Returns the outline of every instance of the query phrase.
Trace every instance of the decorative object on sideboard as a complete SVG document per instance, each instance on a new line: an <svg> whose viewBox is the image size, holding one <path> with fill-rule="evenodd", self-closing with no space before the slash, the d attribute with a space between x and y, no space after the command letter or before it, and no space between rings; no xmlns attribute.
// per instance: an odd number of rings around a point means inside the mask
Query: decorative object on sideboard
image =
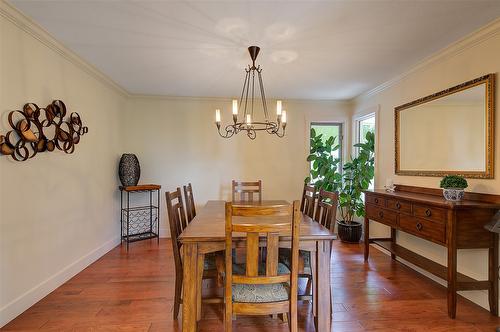
<svg viewBox="0 0 500 332"><path fill-rule="evenodd" d="M140 173L141 173L139 161L135 154L122 154L119 165L119 177L121 182L123 186L127 187L128 186L135 186L138 184L140 177Z"/></svg>
<svg viewBox="0 0 500 332"><path fill-rule="evenodd" d="M271 135L275 135L281 138L284 137L287 123L287 117L286 110L282 109L282 102L278 99L276 111L276 121L273 121L268 114L267 103L261 74L262 70L260 66L256 66L255 62L260 50L259 46L250 46L248 49L252 62L245 70L246 74L240 99L238 104L238 100L232 100L232 124L225 125L221 132L221 116L220 109L216 109L215 118L215 122L219 135L224 138L229 138L241 132L246 132L247 136L252 140L256 138L257 131L264 131ZM255 76L257 76L264 119L259 119L254 116L254 104L256 104L256 100L254 92L255 88ZM243 109L242 118L238 118L239 107Z"/></svg>
<svg viewBox="0 0 500 332"><path fill-rule="evenodd" d="M33 157L40 152L52 152L56 148L68 154L74 153L75 145L80 142L80 137L89 132L87 127L83 125L79 114L75 112L70 113L69 118L65 119L67 112L64 102L60 100L54 100L46 108L41 108L33 103L26 103L23 107L22 111L19 110L11 111L8 116L8 122L12 129L5 135L0 135L0 154L5 155L10 155L15 161L25 161Z"/></svg>
<svg viewBox="0 0 500 332"><path fill-rule="evenodd" d="M390 177L389 179L386 179L386 185L383 187L385 188L387 192L394 192L396 187L395 186L393 181Z"/></svg>
<svg viewBox="0 0 500 332"><path fill-rule="evenodd" d="M459 201L463 199L464 195L464 189L468 187L468 184L465 178L461 176L451 175L450 176L446 176L442 179L440 183L440 187L443 188L443 195L446 200L453 201Z"/></svg>

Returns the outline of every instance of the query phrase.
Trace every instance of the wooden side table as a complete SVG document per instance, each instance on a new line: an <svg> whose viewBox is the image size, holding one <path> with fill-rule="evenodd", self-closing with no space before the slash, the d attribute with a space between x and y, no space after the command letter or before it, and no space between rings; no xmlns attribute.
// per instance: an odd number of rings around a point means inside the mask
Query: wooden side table
<svg viewBox="0 0 500 332"><path fill-rule="evenodd" d="M161 186L154 184L145 184L147 185L127 186L119 186L121 202L120 214L121 232L121 241L127 243L127 252L130 244L128 243L157 237L159 243L160 204L160 192ZM131 194L144 193L149 194L149 205L130 206L130 193ZM156 195L156 202L153 200Z"/></svg>

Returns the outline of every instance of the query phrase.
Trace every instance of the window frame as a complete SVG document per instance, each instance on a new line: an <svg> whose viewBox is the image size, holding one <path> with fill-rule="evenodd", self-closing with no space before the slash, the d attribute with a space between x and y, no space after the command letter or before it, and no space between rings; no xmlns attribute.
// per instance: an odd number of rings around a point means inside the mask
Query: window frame
<svg viewBox="0 0 500 332"><path fill-rule="evenodd" d="M377 188L377 174L378 142L379 118L379 112L380 106L378 105L375 107L370 107L369 109L354 115L352 119L352 127L353 125L351 152L354 158L358 156L358 148L355 148L354 145L360 142L360 123L364 120L373 117L375 121L375 133L374 131L375 139L375 149L374 153L375 163L375 176L373 180L373 188Z"/></svg>

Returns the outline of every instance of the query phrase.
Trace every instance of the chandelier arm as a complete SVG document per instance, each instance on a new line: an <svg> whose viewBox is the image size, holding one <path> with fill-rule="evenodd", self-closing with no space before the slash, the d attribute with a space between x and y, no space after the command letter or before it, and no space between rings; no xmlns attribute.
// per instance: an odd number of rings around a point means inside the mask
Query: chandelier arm
<svg viewBox="0 0 500 332"><path fill-rule="evenodd" d="M281 135L278 130L276 133L275 133L277 137L282 138L285 136L285 129L283 128Z"/></svg>
<svg viewBox="0 0 500 332"><path fill-rule="evenodd" d="M268 122L270 121L266 122L266 127L265 129L268 134L275 134L279 129L275 122Z"/></svg>
<svg viewBox="0 0 500 332"><path fill-rule="evenodd" d="M232 125L228 125L224 128L225 132L225 134L222 133L220 124L216 124L216 127L217 125L219 135L224 138L229 138L233 136L233 135L237 133L236 128Z"/></svg>
<svg viewBox="0 0 500 332"><path fill-rule="evenodd" d="M247 130L247 136L252 140L254 140L256 137L256 131L252 128L248 129Z"/></svg>
<svg viewBox="0 0 500 332"><path fill-rule="evenodd" d="M261 94L261 99L262 101L265 118L267 121L269 118L268 110L267 108L267 104L263 82L262 78L261 73L262 70L257 70L259 79L259 82ZM260 66L259 67L260 69Z"/></svg>

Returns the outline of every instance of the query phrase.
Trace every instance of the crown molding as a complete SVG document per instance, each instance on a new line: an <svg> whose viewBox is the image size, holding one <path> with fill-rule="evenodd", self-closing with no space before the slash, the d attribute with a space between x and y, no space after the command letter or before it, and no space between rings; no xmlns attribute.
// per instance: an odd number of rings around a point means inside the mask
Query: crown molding
<svg viewBox="0 0 500 332"><path fill-rule="evenodd" d="M436 64L458 55L471 48L497 35L500 31L500 18L497 18L488 24L446 47L419 62L408 70L402 73L368 91L363 93L352 99L354 102L354 100L367 98L375 95L395 85L410 75L428 66Z"/></svg>
<svg viewBox="0 0 500 332"><path fill-rule="evenodd" d="M128 97L129 95L128 91L123 88L102 72L55 39L43 28L31 19L22 13L13 6L4 0L0 0L0 15L37 40L47 47L61 56L102 83L108 86L123 96Z"/></svg>
<svg viewBox="0 0 500 332"><path fill-rule="evenodd" d="M162 95L140 94L131 94L127 95L132 99L143 100L153 100L176 101L188 101L211 102L230 102L234 99L238 99L241 97L219 97L197 96L174 96ZM290 98L270 97L266 97L267 101L276 100L281 100L292 103L320 103L329 104L348 105L352 105L352 100L324 99L298 99Z"/></svg>

